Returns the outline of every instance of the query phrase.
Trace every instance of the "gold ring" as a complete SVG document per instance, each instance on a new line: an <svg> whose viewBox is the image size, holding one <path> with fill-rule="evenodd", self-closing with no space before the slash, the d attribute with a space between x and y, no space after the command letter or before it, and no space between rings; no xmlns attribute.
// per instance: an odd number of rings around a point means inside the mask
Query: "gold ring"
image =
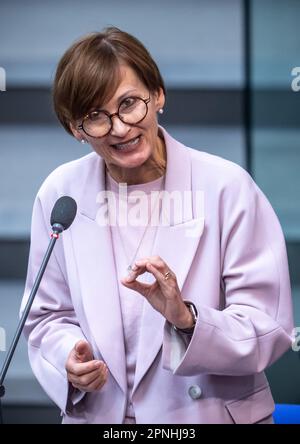
<svg viewBox="0 0 300 444"><path fill-rule="evenodd" d="M167 280L171 275L170 271L167 271L164 275L164 279Z"/></svg>

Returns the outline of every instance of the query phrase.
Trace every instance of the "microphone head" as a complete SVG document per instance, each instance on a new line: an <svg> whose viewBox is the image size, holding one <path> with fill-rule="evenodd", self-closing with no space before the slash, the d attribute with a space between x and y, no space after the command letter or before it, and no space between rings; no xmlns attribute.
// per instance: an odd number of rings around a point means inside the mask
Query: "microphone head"
<svg viewBox="0 0 300 444"><path fill-rule="evenodd" d="M61 196L56 202L52 210L51 215L50 221L52 228L55 224L55 229L60 226L60 228L56 231L62 231L68 229L73 222L76 215L77 209L77 205L74 199L68 196Z"/></svg>

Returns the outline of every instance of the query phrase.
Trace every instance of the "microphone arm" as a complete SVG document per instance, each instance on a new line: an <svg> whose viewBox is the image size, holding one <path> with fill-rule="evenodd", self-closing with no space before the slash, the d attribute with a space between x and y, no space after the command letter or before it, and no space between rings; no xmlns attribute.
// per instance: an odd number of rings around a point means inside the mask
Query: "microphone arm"
<svg viewBox="0 0 300 444"><path fill-rule="evenodd" d="M4 380L18 343L24 326L28 316L31 307L43 276L52 252L55 244L60 234L65 228L60 224L57 223L53 225L52 230L53 230L49 244L38 273L33 286L28 300L26 304L25 308L21 317L16 331L0 373L0 424L3 424L3 418L1 400L5 394Z"/></svg>

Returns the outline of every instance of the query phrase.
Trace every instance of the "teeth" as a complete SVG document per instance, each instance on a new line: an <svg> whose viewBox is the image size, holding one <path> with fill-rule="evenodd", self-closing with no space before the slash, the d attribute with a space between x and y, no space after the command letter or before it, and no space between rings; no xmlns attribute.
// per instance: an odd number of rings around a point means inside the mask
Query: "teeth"
<svg viewBox="0 0 300 444"><path fill-rule="evenodd" d="M121 150L128 148L130 146L137 144L139 140L139 135L138 137L129 142L125 144L115 144L114 146L116 149Z"/></svg>

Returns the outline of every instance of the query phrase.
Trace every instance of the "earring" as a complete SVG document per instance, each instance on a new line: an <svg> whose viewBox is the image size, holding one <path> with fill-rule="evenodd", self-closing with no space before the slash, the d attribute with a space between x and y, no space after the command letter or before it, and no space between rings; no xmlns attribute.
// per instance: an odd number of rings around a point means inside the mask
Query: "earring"
<svg viewBox="0 0 300 444"><path fill-rule="evenodd" d="M85 139L81 139L81 143L84 144L86 143L86 140Z"/></svg>
<svg viewBox="0 0 300 444"><path fill-rule="evenodd" d="M160 108L158 111L159 114L163 114L164 111L163 108Z"/></svg>

